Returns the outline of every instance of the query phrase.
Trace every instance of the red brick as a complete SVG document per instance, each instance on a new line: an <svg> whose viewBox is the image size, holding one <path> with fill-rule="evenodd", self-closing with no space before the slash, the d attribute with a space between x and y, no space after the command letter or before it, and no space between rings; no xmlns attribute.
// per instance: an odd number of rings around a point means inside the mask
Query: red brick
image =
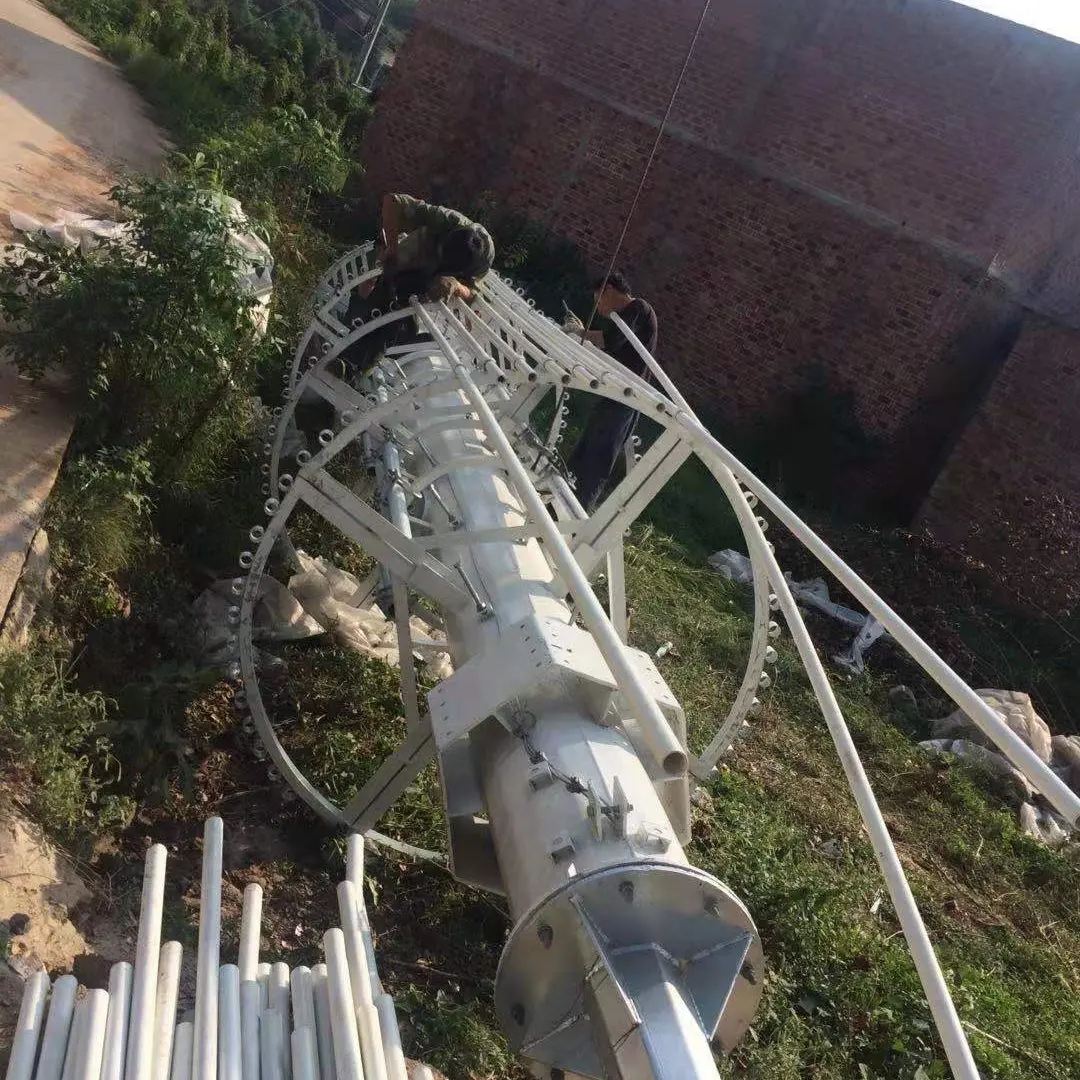
<svg viewBox="0 0 1080 1080"><path fill-rule="evenodd" d="M741 424L763 415L811 362L824 367L837 387L851 387L861 424L887 444L919 423L924 387L932 383L988 269L1040 312L1080 324L1080 180L1074 167L1075 118L1080 97L1080 48L942 0L727 0L711 7L619 258L660 314L660 356L694 404ZM697 0L554 0L425 0L366 134L363 158L372 192L396 188L472 203L485 192L502 208L520 210L578 242L595 265L605 265L621 229L702 4ZM1075 338L1069 330L1026 331L935 485L924 516L937 530L1026 575L1041 544L1056 545L1060 518L1040 541L1017 509L1028 495L1076 500L1080 461ZM889 488L889 454L860 484L865 493ZM1022 556L1010 536L1020 527L1027 537ZM1080 571L1080 542L1066 563Z"/></svg>

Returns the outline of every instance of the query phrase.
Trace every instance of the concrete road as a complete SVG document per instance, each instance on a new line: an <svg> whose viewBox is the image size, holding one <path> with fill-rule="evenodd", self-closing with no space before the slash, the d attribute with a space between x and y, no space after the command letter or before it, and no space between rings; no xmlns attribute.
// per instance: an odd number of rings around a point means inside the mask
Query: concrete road
<svg viewBox="0 0 1080 1080"><path fill-rule="evenodd" d="M135 92L101 54L33 0L0 0L0 245L12 238L8 213L14 209L51 222L57 208L107 214L106 190L122 170L151 171L160 163L166 144ZM0 357L0 618L5 612L59 466L73 423L73 406L56 387L30 385Z"/></svg>
<svg viewBox="0 0 1080 1080"><path fill-rule="evenodd" d="M106 210L105 192L121 170L152 171L160 161L165 143L135 92L97 50L32 0L0 0L0 242L9 237L8 213L12 208L49 220L57 207L90 212Z"/></svg>

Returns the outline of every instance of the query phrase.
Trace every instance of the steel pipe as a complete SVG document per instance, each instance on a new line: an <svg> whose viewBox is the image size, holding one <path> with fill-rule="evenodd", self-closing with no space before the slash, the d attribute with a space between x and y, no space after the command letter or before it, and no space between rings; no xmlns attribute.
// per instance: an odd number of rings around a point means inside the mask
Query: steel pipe
<svg viewBox="0 0 1080 1080"><path fill-rule="evenodd" d="M221 911L221 884L223 841L223 822L219 816L207 820L204 829L202 871L200 898L200 918L194 1032L193 1080L216 1080L218 1052L218 988L220 953Z"/></svg>
<svg viewBox="0 0 1080 1080"><path fill-rule="evenodd" d="M274 1008L262 1011L260 1018L260 1053L261 1080L286 1080L286 1058L291 1056L290 1048L292 1044L288 1041L285 1020Z"/></svg>
<svg viewBox="0 0 1080 1080"><path fill-rule="evenodd" d="M156 994L152 1067L151 1080L168 1080L172 1057L172 1045L175 1032L177 1006L183 951L182 943L170 940L162 945L159 959L158 982Z"/></svg>
<svg viewBox="0 0 1080 1080"><path fill-rule="evenodd" d="M689 418L682 423L696 443L697 454L707 463L710 457L725 468L758 498L867 610L998 748L1071 825L1080 827L1080 799L966 682L957 675L916 632L770 489L750 471L707 430L682 398L677 401ZM620 329L667 389L674 386L636 336L620 319ZM743 498L729 496L733 506Z"/></svg>
<svg viewBox="0 0 1080 1080"><path fill-rule="evenodd" d="M294 1030L291 1034L291 1051L292 1073L294 1080L318 1080L319 1074L315 1059L315 1044L314 1030L309 1027L302 1027Z"/></svg>
<svg viewBox="0 0 1080 1080"><path fill-rule="evenodd" d="M173 1058L170 1076L170 1080L190 1080L192 1073L194 1050L194 1022L186 1021L177 1025L173 1042Z"/></svg>
<svg viewBox="0 0 1080 1080"><path fill-rule="evenodd" d="M338 885L337 893L347 957L365 1080L386 1080L378 1013L375 1009L372 988L373 982L359 918L360 906L353 881L345 880Z"/></svg>
<svg viewBox="0 0 1080 1080"><path fill-rule="evenodd" d="M254 883L246 885L243 896L238 964L241 983L256 980L258 974L263 896L263 889L259 884Z"/></svg>
<svg viewBox="0 0 1080 1080"><path fill-rule="evenodd" d="M271 965L269 988L269 1008L278 1012L286 1022L287 1029L291 1021L291 973L287 963L278 961Z"/></svg>
<svg viewBox="0 0 1080 1080"><path fill-rule="evenodd" d="M161 936L167 852L163 845L155 844L147 852L139 920L139 927L133 976L125 1069L125 1080L144 1080L152 1074L158 972L160 960Z"/></svg>
<svg viewBox="0 0 1080 1080"><path fill-rule="evenodd" d="M360 1045L356 1022L345 940L342 930L335 928L326 931L324 935L324 948L326 960L330 1018L333 1038L334 1058L337 1080L364 1080ZM264 1076L263 1080L272 1080Z"/></svg>
<svg viewBox="0 0 1080 1080"><path fill-rule="evenodd" d="M99 1080L104 1052L109 1006L109 993L101 989L88 990L85 1001L80 1042L72 1075L73 1080Z"/></svg>
<svg viewBox="0 0 1080 1080"><path fill-rule="evenodd" d="M73 1021L78 982L73 975L64 975L57 979L53 986L41 1044L41 1049L34 1080L60 1080L62 1073Z"/></svg>
<svg viewBox="0 0 1080 1080"><path fill-rule="evenodd" d="M260 1038L259 1023L262 1004L259 984L253 980L240 983L242 1071L243 1080L260 1080Z"/></svg>
<svg viewBox="0 0 1080 1080"><path fill-rule="evenodd" d="M892 903L906 939L955 1080L978 1080L979 1076L965 1034L909 884L829 680L787 582L778 563L739 488L734 474L716 459L705 461L730 500L748 543L752 544L767 569L769 583L775 592L838 753L842 767L868 833Z"/></svg>
<svg viewBox="0 0 1080 1080"><path fill-rule="evenodd" d="M356 1008L356 1018L365 1080L387 1080L387 1070L384 1056L383 1041L380 1029L380 1016L374 1004L357 1003Z"/></svg>
<svg viewBox="0 0 1080 1080"><path fill-rule="evenodd" d="M376 997L375 1004L378 1012L387 1080L409 1080L407 1068L402 1046L399 1024L393 999L389 994L382 993Z"/></svg>
<svg viewBox="0 0 1080 1080"><path fill-rule="evenodd" d="M62 1080L76 1080L76 1072L85 1043L85 1034L88 1003L88 998L84 997L76 1000L66 1049L63 1060Z"/></svg>
<svg viewBox="0 0 1080 1080"><path fill-rule="evenodd" d="M373 1003L372 982L368 964L368 958L363 942L359 913L359 904L355 887L352 881L347 880L340 883L337 888L338 905L347 954L353 998L358 1005L362 1004L369 1005Z"/></svg>
<svg viewBox="0 0 1080 1080"><path fill-rule="evenodd" d="M31 1080L41 1034L50 982L47 971L38 971L31 975L26 981L11 1048L6 1080Z"/></svg>
<svg viewBox="0 0 1080 1080"><path fill-rule="evenodd" d="M427 311L415 301L412 308L446 356L469 402L477 413L482 428L501 458L529 517L537 527L558 570L614 678L628 701L652 755L669 776L684 775L687 769L687 755L638 673L630 664L623 645L584 574L547 510L486 399L476 386L469 373Z"/></svg>
<svg viewBox="0 0 1080 1080"><path fill-rule="evenodd" d="M294 968L290 975L291 1000L294 1029L314 1026L314 995L311 969L305 966Z"/></svg>
<svg viewBox="0 0 1080 1080"><path fill-rule="evenodd" d="M101 1080L123 1080L125 1055L128 1037L128 1025L130 1012L133 969L131 963L121 962L113 964L110 971L109 990L109 1006ZM168 1080L168 1068L163 1079Z"/></svg>
<svg viewBox="0 0 1080 1080"><path fill-rule="evenodd" d="M316 1038L321 1080L335 1080L337 1073L334 1050L327 968L324 963L313 966L312 971Z"/></svg>
<svg viewBox="0 0 1080 1080"><path fill-rule="evenodd" d="M261 1010L269 1008L270 992L270 983L273 964L266 962L260 962L257 967L257 981L260 991Z"/></svg>
<svg viewBox="0 0 1080 1080"><path fill-rule="evenodd" d="M218 1019L218 1080L243 1080L240 987L239 968L235 965L228 964L220 966L218 984L219 996Z"/></svg>
<svg viewBox="0 0 1080 1080"><path fill-rule="evenodd" d="M305 1076L309 1071L316 1079L320 1073L316 1033L316 1025L313 978L311 970L304 965L293 970L291 977L291 991L294 1026L294 1033L308 1028L311 1037L310 1044L302 1042L302 1051L310 1056L310 1069L305 1070ZM294 1038L292 1046L294 1080L298 1079L296 1062L297 1044Z"/></svg>

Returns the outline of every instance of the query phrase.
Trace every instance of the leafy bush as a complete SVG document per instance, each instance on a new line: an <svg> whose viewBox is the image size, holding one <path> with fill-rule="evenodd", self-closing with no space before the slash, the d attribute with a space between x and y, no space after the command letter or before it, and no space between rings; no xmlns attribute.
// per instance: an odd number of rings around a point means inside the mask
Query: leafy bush
<svg viewBox="0 0 1080 1080"><path fill-rule="evenodd" d="M313 196L331 194L340 190L348 176L350 164L343 158L337 138L317 120L310 119L298 104L286 108L274 108L266 117L253 120L238 128L209 138L202 147L207 161L215 170L225 190L242 191L250 202L252 196L270 200L287 213L297 215L305 213Z"/></svg>
<svg viewBox="0 0 1080 1080"><path fill-rule="evenodd" d="M86 253L33 241L23 261L0 267L0 311L13 325L1 335L22 372L38 376L47 368L60 367L75 376L89 403L76 432L75 450L143 447L158 482L180 480L187 453L210 419L252 384L264 345L258 341L250 319L254 300L237 278L242 258L229 236L230 222L222 205L190 179L140 179L114 187L110 196L129 223L123 240Z"/></svg>
<svg viewBox="0 0 1080 1080"><path fill-rule="evenodd" d="M561 320L564 302L575 310L587 313L592 300L587 266L581 249L573 242L549 231L546 227L522 214L501 210L489 194L482 194L469 214L489 228L495 242L497 270L523 288L540 309Z"/></svg>
<svg viewBox="0 0 1080 1080"><path fill-rule="evenodd" d="M40 636L28 649L0 650L0 757L9 775L15 777L14 789L40 824L69 841L77 841L126 824L133 810L132 801L108 790L121 776L104 728L113 706L101 693L84 694L74 689L64 660L70 644L56 635Z"/></svg>

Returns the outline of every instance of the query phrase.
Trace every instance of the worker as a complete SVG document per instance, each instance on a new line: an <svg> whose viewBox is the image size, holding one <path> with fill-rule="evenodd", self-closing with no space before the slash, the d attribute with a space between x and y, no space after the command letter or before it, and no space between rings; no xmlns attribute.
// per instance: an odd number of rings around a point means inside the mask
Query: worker
<svg viewBox="0 0 1080 1080"><path fill-rule="evenodd" d="M430 204L405 194L388 194L382 199L381 216L383 243L378 256L382 269L381 281L387 296L391 286L398 300L405 301L413 294L433 300L448 300L455 296L470 301L476 283L490 270L494 257L494 243L487 230L457 210Z"/></svg>
<svg viewBox="0 0 1080 1080"><path fill-rule="evenodd" d="M633 433L639 414L634 408L620 402L604 398L597 402L567 462L568 471L576 478L576 495L585 510L591 513L605 490L620 454ZM655 354L657 342L657 317L649 302L632 295L630 282L622 272L614 269L594 284L595 311L605 318L616 312L650 353ZM619 328L611 321L601 330L585 330L584 323L569 311L563 326L566 333L580 335L601 348L623 366L649 381L650 374L646 364Z"/></svg>
<svg viewBox="0 0 1080 1080"><path fill-rule="evenodd" d="M355 289L346 315L350 325L407 303L413 295L423 300L448 301L456 297L471 302L476 284L490 270L494 257L494 242L486 229L455 209L429 204L406 194L386 194L381 203L382 244L377 255L383 272ZM418 332L413 320L400 320L379 331L367 335L341 353L353 377L367 373L388 345L415 338Z"/></svg>

